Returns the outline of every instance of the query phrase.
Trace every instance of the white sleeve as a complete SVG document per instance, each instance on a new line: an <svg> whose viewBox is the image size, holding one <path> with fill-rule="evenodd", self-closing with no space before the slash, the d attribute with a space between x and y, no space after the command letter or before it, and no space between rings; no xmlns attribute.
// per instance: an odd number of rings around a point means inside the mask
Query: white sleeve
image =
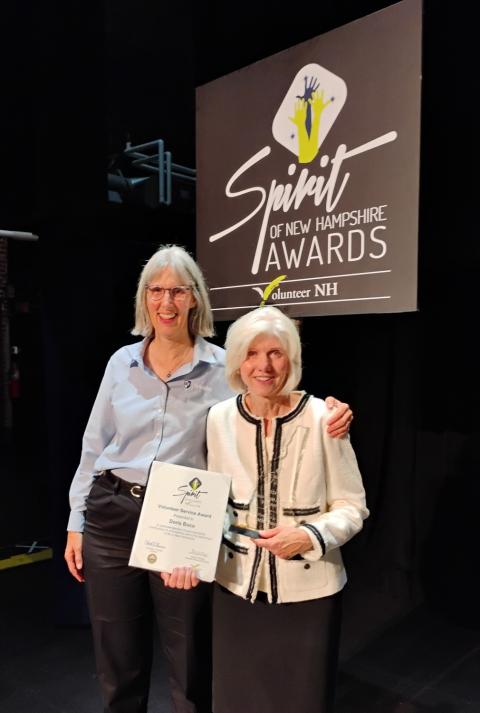
<svg viewBox="0 0 480 713"><path fill-rule="evenodd" d="M67 530L72 531L82 532L84 528L86 501L92 486L95 472L94 465L96 461L115 434L115 429L111 399L113 383L113 368L110 360L107 366L94 403L83 437L80 462L71 484L69 496L71 511L68 523Z"/></svg>
<svg viewBox="0 0 480 713"><path fill-rule="evenodd" d="M302 555L305 559L314 560L319 559L332 549L343 545L362 529L364 520L370 515L366 505L365 491L355 455L348 436L340 439L329 437L322 419L321 426L321 434L326 482L327 504L327 512L322 513L318 519L300 527L308 532L314 548Z"/></svg>

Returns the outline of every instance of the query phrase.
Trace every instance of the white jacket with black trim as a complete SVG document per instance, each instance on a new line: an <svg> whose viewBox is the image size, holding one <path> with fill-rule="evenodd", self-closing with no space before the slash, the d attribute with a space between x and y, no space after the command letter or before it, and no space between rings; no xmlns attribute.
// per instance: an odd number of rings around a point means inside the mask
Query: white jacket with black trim
<svg viewBox="0 0 480 713"><path fill-rule="evenodd" d="M327 435L325 423L330 415L323 400L301 393L297 405L288 413L274 419L273 444L270 473L265 474L266 451L263 419L250 414L241 395L215 405L210 410L207 423L208 469L232 475L232 482L228 508L228 521L246 527L263 530L282 525L299 526L306 530L311 538L313 549L290 560L281 559L254 545L249 538L226 531L222 543L216 577L217 582L237 595L252 601L256 598L261 557L268 557L268 597L270 602L279 603L310 600L334 594L344 587L347 578L339 548L361 530L364 519L368 516L363 485L356 458L348 438L334 439ZM265 503L266 477L270 479L270 499Z"/></svg>

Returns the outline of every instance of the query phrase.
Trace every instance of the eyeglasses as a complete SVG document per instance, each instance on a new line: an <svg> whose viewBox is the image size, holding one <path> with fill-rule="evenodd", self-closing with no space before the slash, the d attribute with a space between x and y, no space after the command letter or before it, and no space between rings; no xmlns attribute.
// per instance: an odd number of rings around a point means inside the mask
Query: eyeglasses
<svg viewBox="0 0 480 713"><path fill-rule="evenodd" d="M158 302L162 300L166 292L167 292L172 300L179 303L184 301L186 299L187 295L192 289L192 287L183 285L175 286L171 288L166 288L156 285L151 286L147 286L148 293L152 302Z"/></svg>

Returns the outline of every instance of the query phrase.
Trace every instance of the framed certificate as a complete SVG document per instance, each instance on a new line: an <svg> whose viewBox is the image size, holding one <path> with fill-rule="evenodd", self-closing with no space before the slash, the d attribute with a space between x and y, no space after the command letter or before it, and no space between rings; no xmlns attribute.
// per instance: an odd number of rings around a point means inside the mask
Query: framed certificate
<svg viewBox="0 0 480 713"><path fill-rule="evenodd" d="M175 567L192 566L198 578L204 581L214 580L224 523L231 477L225 474L154 461L152 465L129 562L131 566L158 571L171 572Z"/></svg>

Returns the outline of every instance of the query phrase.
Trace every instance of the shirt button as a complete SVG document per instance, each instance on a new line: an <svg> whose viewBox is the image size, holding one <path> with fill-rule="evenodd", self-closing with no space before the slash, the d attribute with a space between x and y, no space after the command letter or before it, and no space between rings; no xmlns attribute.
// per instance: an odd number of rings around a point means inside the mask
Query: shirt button
<svg viewBox="0 0 480 713"><path fill-rule="evenodd" d="M306 520L301 520L300 523L300 525L302 525L306 524Z"/></svg>
<svg viewBox="0 0 480 713"><path fill-rule="evenodd" d="M238 517L238 513L235 511L233 511L233 513L234 517Z"/></svg>
<svg viewBox="0 0 480 713"><path fill-rule="evenodd" d="M229 552L228 555L229 558L233 558L234 556L232 552Z"/></svg>
<svg viewBox="0 0 480 713"><path fill-rule="evenodd" d="M310 564L306 563L304 566L305 571L306 570L310 569Z"/></svg>

